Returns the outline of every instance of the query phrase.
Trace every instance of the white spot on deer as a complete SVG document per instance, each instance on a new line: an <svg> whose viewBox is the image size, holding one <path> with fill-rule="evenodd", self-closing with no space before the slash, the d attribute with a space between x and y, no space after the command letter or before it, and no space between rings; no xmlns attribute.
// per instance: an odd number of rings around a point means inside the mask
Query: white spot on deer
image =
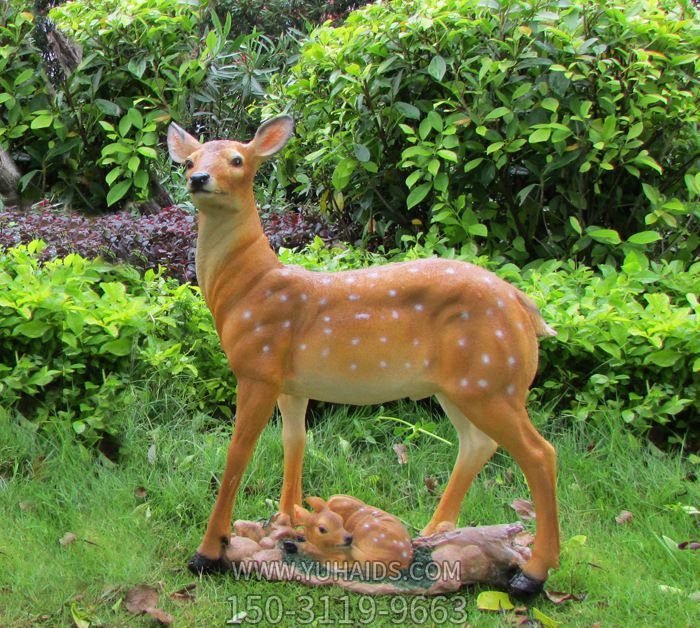
<svg viewBox="0 0 700 628"><path fill-rule="evenodd" d="M249 310L244 311L242 317L244 320L248 320L251 319L252 315L252 312Z"/></svg>
<svg viewBox="0 0 700 628"><path fill-rule="evenodd" d="M360 340L360 338L353 338L351 341L352 344L356 346L357 345L359 344Z"/></svg>
<svg viewBox="0 0 700 628"><path fill-rule="evenodd" d="M485 313L486 313L487 316L492 317L494 312L493 313L493 309L489 307L490 308L487 308Z"/></svg>
<svg viewBox="0 0 700 628"><path fill-rule="evenodd" d="M332 328L324 328L324 332L326 335L330 335L332 332Z"/></svg>
<svg viewBox="0 0 700 628"><path fill-rule="evenodd" d="M372 540L374 543L378 543L379 542L379 538L377 537L373 537Z"/></svg>
<svg viewBox="0 0 700 628"><path fill-rule="evenodd" d="M348 298L351 301L355 301L360 299L360 295L354 294L350 294Z"/></svg>
<svg viewBox="0 0 700 628"><path fill-rule="evenodd" d="M324 277L322 280L322 284L327 285L329 285L331 282L332 281L330 277Z"/></svg>
<svg viewBox="0 0 700 628"><path fill-rule="evenodd" d="M466 339L464 338L460 338L457 344L461 347L465 347L466 345Z"/></svg>
<svg viewBox="0 0 700 628"><path fill-rule="evenodd" d="M355 315L355 318L359 320L367 320L370 318L370 314L368 313L366 313L362 312L364 313L359 313Z"/></svg>
<svg viewBox="0 0 700 628"><path fill-rule="evenodd" d="M412 341L412 345L415 347L419 346L420 342L421 341L417 338Z"/></svg>
<svg viewBox="0 0 700 628"><path fill-rule="evenodd" d="M484 388L488 387L488 381L484 379L480 379L478 382L478 386L481 388Z"/></svg>
<svg viewBox="0 0 700 628"><path fill-rule="evenodd" d="M304 343L303 343L299 345L300 352L301 351L305 351L307 349L307 345Z"/></svg>
<svg viewBox="0 0 700 628"><path fill-rule="evenodd" d="M407 558L408 554L406 550L402 551L402 556L403 558Z"/></svg>
<svg viewBox="0 0 700 628"><path fill-rule="evenodd" d="M326 297L322 297L319 301L319 305L321 305L322 306L327 304L328 303L328 299Z"/></svg>
<svg viewBox="0 0 700 628"><path fill-rule="evenodd" d="M494 331L495 335L495 336L499 338L503 338L504 337L504 333L502 330L498 329Z"/></svg>
<svg viewBox="0 0 700 628"><path fill-rule="evenodd" d="M357 364L355 363L351 363L350 365L350 369L354 371L357 369Z"/></svg>
<svg viewBox="0 0 700 628"><path fill-rule="evenodd" d="M265 292L265 296L269 298L270 297L272 296L273 292L271 289L267 289Z"/></svg>
<svg viewBox="0 0 700 628"><path fill-rule="evenodd" d="M373 278L377 278L379 277L379 273L375 272L377 271L372 271L374 272L369 273L369 277Z"/></svg>
<svg viewBox="0 0 700 628"><path fill-rule="evenodd" d="M331 321L331 317L329 315L325 315L323 318L324 322L329 322Z"/></svg>
<svg viewBox="0 0 700 628"><path fill-rule="evenodd" d="M515 392L516 388L514 384L511 384L507 386L506 390L507 394L512 396Z"/></svg>
<svg viewBox="0 0 700 628"><path fill-rule="evenodd" d="M257 324L255 327L255 331L256 333L260 333L262 331L263 327L261 324Z"/></svg>
<svg viewBox="0 0 700 628"><path fill-rule="evenodd" d="M288 329L291 325L291 321L289 320L285 320L282 325L282 326L284 329Z"/></svg>
<svg viewBox="0 0 700 628"><path fill-rule="evenodd" d="M492 278L488 276L484 276L482 280L483 280L484 283L488 284L492 284L493 282Z"/></svg>
<svg viewBox="0 0 700 628"><path fill-rule="evenodd" d="M510 366L514 366L516 362L516 358L513 356L509 356L508 359L508 363Z"/></svg>
<svg viewBox="0 0 700 628"><path fill-rule="evenodd" d="M391 289L388 291L388 295L391 297L395 297L397 295L397 291L395 289Z"/></svg>
<svg viewBox="0 0 700 628"><path fill-rule="evenodd" d="M387 368L387 362L385 361L380 361L380 367L383 368Z"/></svg>
<svg viewBox="0 0 700 628"><path fill-rule="evenodd" d="M363 523L363 527L364 529L368 529L370 528L370 524L369 523L365 523L364 525Z"/></svg>
<svg viewBox="0 0 700 628"><path fill-rule="evenodd" d="M306 302L308 299L308 295L305 293L301 293L300 296L300 298L302 302Z"/></svg>
<svg viewBox="0 0 700 628"><path fill-rule="evenodd" d="M287 269L285 269L281 271L281 275L286 277L290 275L291 271Z"/></svg>
<svg viewBox="0 0 700 628"><path fill-rule="evenodd" d="M397 319L399 318L399 314L397 310L392 310L392 317L393 319Z"/></svg>
<svg viewBox="0 0 700 628"><path fill-rule="evenodd" d="M482 356L482 362L485 364L490 364L491 362L491 358L489 354L484 353Z"/></svg>
<svg viewBox="0 0 700 628"><path fill-rule="evenodd" d="M505 303L502 298L498 298L497 301L497 305L499 308L503 308L505 307Z"/></svg>
<svg viewBox="0 0 700 628"><path fill-rule="evenodd" d="M327 347L323 349L321 353L322 357L326 358L329 356L330 352L330 348Z"/></svg>
<svg viewBox="0 0 700 628"><path fill-rule="evenodd" d="M285 294L281 294L279 298L279 299L281 302L285 302L288 300L288 296Z"/></svg>
<svg viewBox="0 0 700 628"><path fill-rule="evenodd" d="M381 534L380 532L379 538L382 539L386 538L386 534L387 533L383 532Z"/></svg>
<svg viewBox="0 0 700 628"><path fill-rule="evenodd" d="M404 365L406 369L410 369L412 367L412 363L410 362L405 362L405 365Z"/></svg>
<svg viewBox="0 0 700 628"><path fill-rule="evenodd" d="M469 383L468 379L466 378L462 378L460 381L460 386L464 388L468 387Z"/></svg>
<svg viewBox="0 0 700 628"><path fill-rule="evenodd" d="M270 349L270 346L268 345L264 345L262 348L263 353L269 353Z"/></svg>
<svg viewBox="0 0 700 628"><path fill-rule="evenodd" d="M519 330L523 330L524 328L524 326L522 322L518 322L516 326L517 326Z"/></svg>
<svg viewBox="0 0 700 628"><path fill-rule="evenodd" d="M469 312L467 311L462 311L460 315L461 319L466 320L469 318Z"/></svg>
<svg viewBox="0 0 700 628"><path fill-rule="evenodd" d="M409 270L409 272L415 273L419 272L419 269L417 267L413 266L407 270Z"/></svg>
<svg viewBox="0 0 700 628"><path fill-rule="evenodd" d="M510 292L509 295L510 299L515 300L517 297L515 292Z"/></svg>
<svg viewBox="0 0 700 628"><path fill-rule="evenodd" d="M347 277L345 280L346 283L349 284L354 284L356 280L354 277Z"/></svg>
<svg viewBox="0 0 700 628"><path fill-rule="evenodd" d="M455 269L450 267L445 270L446 275L447 274L452 275L456 273Z"/></svg>
<svg viewBox="0 0 700 628"><path fill-rule="evenodd" d="M418 312L419 312L423 311L424 307L422 304L416 304L414 307L414 309Z"/></svg>
<svg viewBox="0 0 700 628"><path fill-rule="evenodd" d="M426 366L426 367L430 365L430 361L429 359L425 359L424 362L424 366Z"/></svg>
<svg viewBox="0 0 700 628"><path fill-rule="evenodd" d="M380 342L386 344L387 342L387 337L385 336L383 336L379 338Z"/></svg>

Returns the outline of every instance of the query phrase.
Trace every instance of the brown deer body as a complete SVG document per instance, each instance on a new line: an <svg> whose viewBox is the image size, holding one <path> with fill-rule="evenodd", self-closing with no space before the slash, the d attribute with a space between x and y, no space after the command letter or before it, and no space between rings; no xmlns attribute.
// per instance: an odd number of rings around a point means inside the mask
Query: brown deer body
<svg viewBox="0 0 700 628"><path fill-rule="evenodd" d="M413 550L410 536L406 528L398 518L380 509L368 505L354 497L346 495L335 495L326 501L317 497L308 497L306 501L311 505L315 512L311 512L295 504L294 509L297 521L304 526L305 552L320 561L339 567L352 569L354 565L371 568L378 564L384 566L386 574L394 574L410 565L413 555Z"/></svg>
<svg viewBox="0 0 700 628"><path fill-rule="evenodd" d="M237 415L222 485L203 540L189 567L202 572L219 567L230 532L230 521L237 490L260 433L278 403L283 420L284 478L279 509L294 518L294 506L301 503L301 474L305 440L305 412L309 398L348 404L373 404L405 397L420 398L435 395L458 432L459 451L450 481L424 534L430 534L441 521L455 522L464 496L477 473L501 443L524 470L537 510L537 535L532 558L512 582L514 592L536 591L558 561L559 541L555 487L555 452L530 423L524 402L538 365L537 335L554 335L528 297L491 273L468 263L436 259L416 261L336 273L315 272L280 264L264 236L253 197L253 177L260 164L284 146L293 130L292 118L281 116L262 124L251 142L215 141L202 144L173 123L167 136L171 158L186 165L187 186L200 213L196 260L199 285L214 318L224 351L238 380Z"/></svg>

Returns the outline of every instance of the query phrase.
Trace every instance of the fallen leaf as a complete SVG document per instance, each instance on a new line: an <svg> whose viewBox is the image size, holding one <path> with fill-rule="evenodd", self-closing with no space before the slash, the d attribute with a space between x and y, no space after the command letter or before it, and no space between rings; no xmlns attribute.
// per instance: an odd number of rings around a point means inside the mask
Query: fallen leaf
<svg viewBox="0 0 700 628"><path fill-rule="evenodd" d="M537 517L532 502L528 500L522 499L516 499L509 505L514 509L521 519L525 521L529 520L533 520Z"/></svg>
<svg viewBox="0 0 700 628"><path fill-rule="evenodd" d="M197 583L192 583L188 584L174 592L169 596L172 600L176 601L185 602L195 602L195 596L193 592L197 585Z"/></svg>
<svg viewBox="0 0 700 628"><path fill-rule="evenodd" d="M661 592L667 593L680 594L684 594L683 590L679 589L679 588L667 585L661 584L657 586Z"/></svg>
<svg viewBox="0 0 700 628"><path fill-rule="evenodd" d="M149 615L158 621L162 625L169 625L173 623L174 617L168 613L158 608L149 608L145 610L145 613Z"/></svg>
<svg viewBox="0 0 700 628"><path fill-rule="evenodd" d="M136 498L141 499L145 499L147 496L147 492L144 486L139 486L134 489L134 494Z"/></svg>
<svg viewBox="0 0 700 628"><path fill-rule="evenodd" d="M482 591L477 598L477 609L484 611L492 611L501 612L506 610L510 610L515 608L507 593L496 591Z"/></svg>
<svg viewBox="0 0 700 628"><path fill-rule="evenodd" d="M125 601L125 605L128 611L135 614L140 614L145 612L150 608L155 608L159 600L159 593L155 588L148 585L138 585L129 589L126 594Z"/></svg>
<svg viewBox="0 0 700 628"><path fill-rule="evenodd" d="M71 606L71 614L74 624L78 628L89 628L90 622L83 611L77 608L74 603Z"/></svg>
<svg viewBox="0 0 700 628"><path fill-rule="evenodd" d="M540 622L545 628L555 628L560 624L553 619L537 609L538 608L532 607L532 614L533 618Z"/></svg>
<svg viewBox="0 0 700 628"><path fill-rule="evenodd" d="M614 518L618 525L623 525L633 520L633 514L629 511L623 510Z"/></svg>
<svg viewBox="0 0 700 628"><path fill-rule="evenodd" d="M686 541L678 544L678 549L683 550L696 550L700 549L700 542L694 541Z"/></svg>
<svg viewBox="0 0 700 628"><path fill-rule="evenodd" d="M25 512L28 511L33 510L34 506L31 502L27 501L23 501L19 503L19 507L21 511Z"/></svg>
<svg viewBox="0 0 700 628"><path fill-rule="evenodd" d="M246 611L241 611L226 621L226 625L234 625L241 624L244 622L248 615Z"/></svg>
<svg viewBox="0 0 700 628"><path fill-rule="evenodd" d="M398 457L398 463L401 465L408 463L408 455L407 448L405 444L394 444L393 449Z"/></svg>
<svg viewBox="0 0 700 628"><path fill-rule="evenodd" d="M694 601L700 602L700 591L696 591L688 595L689 599L693 600Z"/></svg>
<svg viewBox="0 0 700 628"><path fill-rule="evenodd" d="M435 495L437 488L437 482L435 477L431 476L424 476L424 484L426 488L431 495Z"/></svg>
<svg viewBox="0 0 700 628"><path fill-rule="evenodd" d="M549 600L555 604L561 604L567 601L571 600L581 602L587 597L587 593L579 594L575 594L563 592L545 590L544 592L546 596Z"/></svg>
<svg viewBox="0 0 700 628"><path fill-rule="evenodd" d="M64 534L64 535L59 541L60 545L65 547L75 542L77 538L77 537L73 532L68 532Z"/></svg>
<svg viewBox="0 0 700 628"><path fill-rule="evenodd" d="M147 459L149 463L149 464L154 465L156 461L156 445L154 442L149 448L147 454Z"/></svg>

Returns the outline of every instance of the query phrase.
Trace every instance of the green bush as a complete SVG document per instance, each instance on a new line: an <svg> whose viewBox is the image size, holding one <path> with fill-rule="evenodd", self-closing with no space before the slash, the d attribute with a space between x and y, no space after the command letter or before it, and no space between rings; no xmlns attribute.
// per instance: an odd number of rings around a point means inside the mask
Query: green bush
<svg viewBox="0 0 700 628"><path fill-rule="evenodd" d="M327 249L320 240L303 252L281 251L282 261L316 269L340 270L380 263L435 256L466 260L488 268L525 291L539 304L547 322L557 330L559 336L542 340L540 347L540 369L531 396L531 401L568 420L606 421L608 416L618 416L639 433L655 427L672 439L674 434L697 433L700 429L700 315L700 261L686 270L679 261L649 262L645 256L633 251L626 256L620 270L604 265L597 270L575 262L537 261L521 269L513 264L499 265L485 256L475 258L466 246L461 253L430 236L420 243L409 239L410 249L385 255L353 248Z"/></svg>
<svg viewBox="0 0 700 628"><path fill-rule="evenodd" d="M568 0L394 0L356 10L341 27L321 26L311 35L289 77L280 77L266 106L266 113L288 110L298 119L297 136L279 167L280 180L296 193L314 198L338 219L356 223L368 233L413 233L433 225L453 244L472 242L491 255L503 255L517 262L573 254L598 264L612 254L620 259L630 250L649 250L665 257L692 259L698 250L697 220L700 215L700 113L700 20L691 2L634 0L572 2Z"/></svg>
<svg viewBox="0 0 700 628"><path fill-rule="evenodd" d="M235 399L235 388L227 361L220 347L211 317L196 288L166 279L150 270L143 274L129 267L109 265L98 260L89 261L75 254L43 264L38 264L37 255L44 243L36 241L27 246L0 251L0 397L5 407L15 408L35 422L69 421L76 432L91 442L104 433L116 433L120 426L114 424L112 407L125 386L157 376L165 380L177 379L184 396L196 401L202 410L228 416Z"/></svg>

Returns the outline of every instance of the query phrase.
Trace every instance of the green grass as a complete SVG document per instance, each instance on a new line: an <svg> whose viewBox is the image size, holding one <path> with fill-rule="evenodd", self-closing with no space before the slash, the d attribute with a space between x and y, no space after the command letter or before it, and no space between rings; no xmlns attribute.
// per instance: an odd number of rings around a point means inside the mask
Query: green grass
<svg viewBox="0 0 700 628"><path fill-rule="evenodd" d="M225 576L207 577L197 583L194 603L172 601L168 595L196 579L182 568L200 540L214 497L230 434L229 427L190 411L165 389L155 392L152 385L148 391L137 391L116 410L124 426L118 463L84 449L62 430L51 426L39 433L0 410L0 626L72 625L72 611L96 625L153 625L153 619L132 616L124 609L123 598L128 587L146 582L162 589L161 606L182 626L221 626L232 616L232 595L241 611L266 602L273 615L278 599L286 610L300 613L278 623L291 626L310 616L302 609L312 608L320 625L323 618L368 620L373 609L378 616L370 625L413 624L435 625L441 617L436 604L452 619L479 626L508 625L507 618L478 612L475 598L484 588L472 588L434 602L411 598L365 598L334 587L311 589L298 584L237 581ZM534 420L559 452L559 495L564 548L561 568L550 576L547 589L587 594L585 601L554 605L542 596L528 604L566 626L697 626L700 603L687 597L698 589L698 552L671 549L663 536L678 542L698 537L697 520L679 505L700 506L698 484L688 478L692 466L677 455L664 453L613 427L566 427L541 415ZM445 486L455 449L423 434L408 442L409 464L399 465L391 446L405 438L391 421L378 421L381 409L318 406L311 417L304 480L304 494L350 493L398 515L417 530L427 521L439 498L427 491L424 476L435 476L439 488ZM517 519L509 504L515 497L530 497L521 473L506 454L499 452L479 477L463 505L460 525L502 523ZM279 421L275 419L263 434L239 496L235 518L258 518L272 513L281 488L282 458ZM425 424L435 420L434 408L405 403L386 409L385 414ZM431 429L444 438L455 439L446 419ZM614 518L623 509L633 512L632 522L619 526ZM69 530L79 539L64 548L58 541ZM144 500L133 493L142 485L148 492ZM683 593L661 591L660 584L676 588ZM149 462L149 448L155 444L155 459Z"/></svg>

